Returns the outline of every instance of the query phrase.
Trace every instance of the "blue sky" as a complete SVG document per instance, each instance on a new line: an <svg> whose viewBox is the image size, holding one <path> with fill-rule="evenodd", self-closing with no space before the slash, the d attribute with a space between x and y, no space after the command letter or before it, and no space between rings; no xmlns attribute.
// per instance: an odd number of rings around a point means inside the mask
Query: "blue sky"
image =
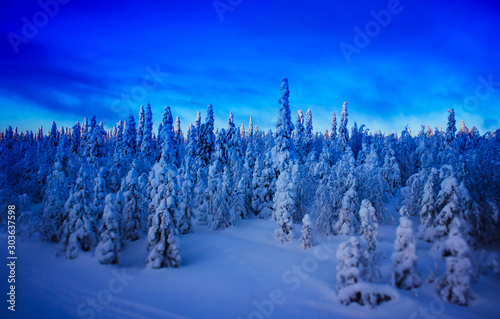
<svg viewBox="0 0 500 319"><path fill-rule="evenodd" d="M0 43L0 101L1 105L0 130L9 125L34 130L42 124L46 132L53 119L58 125L71 126L78 120L95 115L109 128L120 119L126 119L130 113L137 117L140 105L151 101L155 126L161 121L164 105L170 105L175 116L179 115L184 130L199 110L205 118L206 104L213 103L217 126L226 126L229 110L234 113L236 123L248 125L249 116L262 129L273 129L278 111L279 84L283 75L289 78L292 114L312 108L314 131L329 129L332 110L339 114L343 101L348 101L349 123L366 124L371 131L380 130L389 133L409 125L415 133L422 125L445 126L448 108L455 107L458 121L464 119L468 127L477 126L481 133L500 128L500 20L498 16L500 5L495 1L427 1L423 0L379 1L293 1L225 0L143 1L139 3L70 0L46 1L49 15L36 0L6 3L0 14L2 37Z"/></svg>

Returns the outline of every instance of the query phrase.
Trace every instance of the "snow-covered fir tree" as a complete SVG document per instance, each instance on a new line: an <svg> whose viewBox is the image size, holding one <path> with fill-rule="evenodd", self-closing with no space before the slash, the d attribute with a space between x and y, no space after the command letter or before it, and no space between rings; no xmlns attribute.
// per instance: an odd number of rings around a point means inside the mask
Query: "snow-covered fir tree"
<svg viewBox="0 0 500 319"><path fill-rule="evenodd" d="M182 234L192 233L193 231L194 205L193 201L194 199L193 189L194 187L193 180L193 176L191 175L192 161L191 157L186 157L184 164L179 171L178 178L178 185L180 185L179 195L180 199L179 204L179 212L180 216L179 225L179 233Z"/></svg>
<svg viewBox="0 0 500 319"><path fill-rule="evenodd" d="M49 177L43 200L44 205L42 213L43 229L41 230L43 239L48 241L59 242L62 234L62 224L65 212L65 203L69 195L69 183L67 169L69 160L68 149L68 141L65 135L62 135L57 148L56 161L54 164L54 169L52 173Z"/></svg>
<svg viewBox="0 0 500 319"><path fill-rule="evenodd" d="M365 199L361 202L361 207L359 211L359 214L361 222L360 231L359 230L360 235L366 242L368 246L368 249L372 251L376 249L376 245L378 234L377 230L378 226L376 218L376 211L369 200Z"/></svg>
<svg viewBox="0 0 500 319"><path fill-rule="evenodd" d="M358 222L355 214L358 209L358 196L356 190L355 191L356 181L352 169L347 179L347 183L350 187L345 193L342 199L341 206L339 213L339 217L337 222L334 228L336 234L351 235L353 234L357 227Z"/></svg>
<svg viewBox="0 0 500 319"><path fill-rule="evenodd" d="M336 255L339 262L337 266L337 293L340 303L344 305L348 305L354 302L362 305L368 305L372 307L381 303L395 298L397 293L386 287L363 281L362 275L365 271L365 267L363 264L363 255L361 245L356 237L352 237L349 241L344 242L339 245Z"/></svg>
<svg viewBox="0 0 500 319"><path fill-rule="evenodd" d="M103 216L103 223L100 231L101 233L99 242L96 248L95 255L98 260L101 264L119 264L122 245L122 240L120 230L121 217L119 205L116 204L116 194L111 193L106 195Z"/></svg>
<svg viewBox="0 0 500 319"><path fill-rule="evenodd" d="M446 261L446 268L445 272L438 282L437 287L439 293L442 299L451 303L463 306L467 306L472 297L470 289L470 284L472 272L472 266L469 257L469 246L462 236L459 228L460 222L456 221L451 229L445 242L443 254Z"/></svg>
<svg viewBox="0 0 500 319"><path fill-rule="evenodd" d="M413 235L412 223L408 218L408 211L405 205L400 208L400 224L396 231L396 239L394 245L394 251L392 255L392 261L394 266L393 281L395 286L401 289L413 289L418 287L423 283L419 273L417 265L416 242Z"/></svg>
<svg viewBox="0 0 500 319"><path fill-rule="evenodd" d="M265 218L270 217L273 213L273 203L275 183L275 173L269 153L264 159L257 159L256 163L255 163L252 181L252 196L251 203L253 211L261 218Z"/></svg>
<svg viewBox="0 0 500 319"><path fill-rule="evenodd" d="M224 229L228 227L233 224L234 216L234 211L230 204L230 189L232 189L231 178L228 169L224 168L222 179L219 179L218 185L216 187L216 191L213 196L213 219L210 225L211 230L215 230Z"/></svg>
<svg viewBox="0 0 500 319"><path fill-rule="evenodd" d="M289 105L289 94L288 79L283 77L281 87L280 86L281 92L279 100L280 106L279 115L275 124L276 130L274 137L274 145L272 152L274 167L278 176L282 171L286 170L291 163L295 158L295 153L292 139L292 133L294 129L294 126L291 120Z"/></svg>
<svg viewBox="0 0 500 319"><path fill-rule="evenodd" d="M418 228L418 237L426 241L431 242L434 240L435 233L434 232L434 221L436 217L436 183L438 182L439 174L438 169L432 168L429 175L426 183L424 187L424 191L423 196L421 201L420 220L420 224Z"/></svg>
<svg viewBox="0 0 500 319"><path fill-rule="evenodd" d="M104 209L105 198L108 194L108 190L106 180L108 177L108 172L106 167L100 167L99 172L94 180L93 196L93 208L97 213L99 218L101 217Z"/></svg>
<svg viewBox="0 0 500 319"><path fill-rule="evenodd" d="M124 240L131 240L133 241L139 239L142 235L142 227L141 222L143 219L142 214L144 214L146 210L146 206L144 202L144 194L139 184L138 175L136 168L136 163L134 162L131 169L123 181L121 189L125 200L125 203L122 211L121 226L121 235Z"/></svg>
<svg viewBox="0 0 500 319"><path fill-rule="evenodd" d="M146 261L146 265L153 268L172 267L180 267L181 263L181 253L176 228L170 214L167 203L170 199L168 197L162 199L152 218L152 224L148 232L148 247L149 253Z"/></svg>
<svg viewBox="0 0 500 319"><path fill-rule="evenodd" d="M347 109L347 102L344 102L342 106L341 119L338 131L338 144L341 150L345 150L348 145L349 138L348 137L348 130L347 125L348 121L347 116L348 116Z"/></svg>
<svg viewBox="0 0 500 319"><path fill-rule="evenodd" d="M300 239L301 241L301 248L303 249L307 249L311 248L313 241L312 237L312 233L311 220L309 214L305 214L304 218L302 220L303 225L302 227L301 234L302 234Z"/></svg>
<svg viewBox="0 0 500 319"><path fill-rule="evenodd" d="M292 240L295 236L292 219L293 211L295 207L295 190L288 169L281 172L276 183L277 188L274 199L274 218L278 225L278 227L275 231L275 238L281 243Z"/></svg>
<svg viewBox="0 0 500 319"><path fill-rule="evenodd" d="M92 193L91 170L86 160L83 160L74 188L65 205L66 212L63 224L63 237L62 241L64 250L67 258L76 258L80 251L88 251L96 245L97 241L97 224L96 213L93 209L91 194Z"/></svg>
<svg viewBox="0 0 500 319"><path fill-rule="evenodd" d="M434 233L435 237L439 240L447 236L451 227L453 221L456 217L462 219L463 217L460 210L460 194L458 182L454 175L453 168L449 165L444 165L440 170L440 177L442 180L440 190L437 197L436 204L435 233Z"/></svg>

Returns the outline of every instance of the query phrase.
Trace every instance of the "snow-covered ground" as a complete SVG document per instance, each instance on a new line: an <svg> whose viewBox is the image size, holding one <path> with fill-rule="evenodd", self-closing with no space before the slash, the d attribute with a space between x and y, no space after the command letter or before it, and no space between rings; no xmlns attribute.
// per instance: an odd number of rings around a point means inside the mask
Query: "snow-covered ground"
<svg viewBox="0 0 500 319"><path fill-rule="evenodd" d="M72 260L55 256L57 245L35 240L17 239L16 294L16 313L9 312L5 300L0 313L1 318L233 318L408 318L494 318L500 311L498 299L499 276L490 274L481 277L471 286L477 298L466 308L442 302L436 294L433 283L424 283L416 292L397 290L398 298L373 308L353 304L346 306L339 304L336 295L336 251L340 243L347 240L347 236L331 236L323 239L315 237L312 249L302 250L297 239L285 244L278 244L273 237L276 224L273 220L243 220L238 225L222 231L213 232L198 226L195 233L179 236L182 250L182 268L147 269L143 266L147 255L145 239L126 243L122 255L123 267L101 265L91 253L84 253ZM378 262L383 278L380 284L390 284L391 258L397 225L381 225L379 229ZM426 280L435 262L429 254L430 244L418 240L418 266L422 277ZM1 288L4 298L7 291L7 266L1 266ZM6 233L1 234L0 247L6 247ZM295 225L296 238L300 237L300 225ZM7 248L1 251L5 261Z"/></svg>

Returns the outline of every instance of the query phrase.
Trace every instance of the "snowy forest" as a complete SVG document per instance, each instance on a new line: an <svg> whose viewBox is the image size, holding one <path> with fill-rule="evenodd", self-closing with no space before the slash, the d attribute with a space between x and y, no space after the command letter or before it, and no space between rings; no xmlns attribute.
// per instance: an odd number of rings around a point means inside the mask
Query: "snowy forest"
<svg viewBox="0 0 500 319"><path fill-rule="evenodd" d="M1 133L0 150L0 200L3 206L15 204L18 208L19 236L51 244L59 259L77 260L87 253L102 264L122 266L123 249L142 238L147 257L140 261L144 268L183 268L183 237L200 229L215 233L230 229L247 220L271 220L275 224L273 236L277 244L283 246L290 242L304 250L312 249L320 238L343 238L336 251L337 264L328 283L333 289L340 304L376 305L390 303L398 291L410 290L416 295L421 285L430 285L443 302L467 307L476 296L471 289L472 283L484 274L500 274L500 259L496 253L483 251L498 242L500 230L500 130L481 134L476 127L468 128L463 120L457 123L453 109L448 109L448 121L438 128L422 126L418 129L403 126L401 131L389 134L370 130L349 118L347 101L331 114L331 128L325 132L314 132L312 109L294 115L290 113L288 80L283 78L276 108L279 114L273 131L261 131L250 117L248 126L235 122L230 112L226 127L214 128L214 108L209 104L203 121L200 111L185 133L173 107L166 106L158 130L153 131L153 116L150 105L141 106L136 119L132 114L107 131L94 115L71 127L59 127L54 121L48 133L41 127L35 131L20 132L11 126ZM392 252L388 255L390 278L380 273L379 229L383 225L394 225L396 240L390 244ZM428 253L438 267L428 278L422 274L416 245L421 242L429 243ZM6 214L1 214L0 221L6 225Z"/></svg>

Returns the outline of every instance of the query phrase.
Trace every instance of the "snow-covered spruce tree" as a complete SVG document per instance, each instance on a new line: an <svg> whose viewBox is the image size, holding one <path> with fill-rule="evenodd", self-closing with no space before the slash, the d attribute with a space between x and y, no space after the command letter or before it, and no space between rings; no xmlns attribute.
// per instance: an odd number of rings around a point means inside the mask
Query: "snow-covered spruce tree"
<svg viewBox="0 0 500 319"><path fill-rule="evenodd" d="M306 155L305 133L304 124L303 126L304 121L303 114L301 110L299 110L296 119L295 126L295 130L293 134L293 141L296 152L299 159L299 160L304 161L304 159Z"/></svg>
<svg viewBox="0 0 500 319"><path fill-rule="evenodd" d="M332 141L336 141L337 137L337 127L336 116L335 112L331 112L332 116L331 129L330 136L330 140Z"/></svg>
<svg viewBox="0 0 500 319"><path fill-rule="evenodd" d="M371 146L369 151L363 164L358 167L358 178L363 183L359 183L358 192L360 198L365 198L369 200L375 208L380 219L384 217L383 211L385 210L383 203L383 199L389 191L383 177L378 165L378 157L373 146ZM361 151L358 156L358 160L361 153Z"/></svg>
<svg viewBox="0 0 500 319"><path fill-rule="evenodd" d="M55 122L53 120L52 124L47 141L47 147L51 149L49 150L54 153L57 148L59 139L59 135L57 130L57 126ZM13 137L13 139L16 140L18 139ZM17 127L16 129L16 134L17 132Z"/></svg>
<svg viewBox="0 0 500 319"><path fill-rule="evenodd" d="M125 133L123 139L123 155L128 158L133 158L135 155L137 148L137 132L135 122L133 115L130 115L125 127Z"/></svg>
<svg viewBox="0 0 500 319"><path fill-rule="evenodd" d="M323 178L319 179L319 184L316 190L314 199L313 210L316 211L317 216L315 222L316 231L328 235L335 233L334 226L338 217L338 205L340 201L339 198L338 190L333 187L335 175L327 172L323 173Z"/></svg>
<svg viewBox="0 0 500 319"><path fill-rule="evenodd" d="M431 243L434 239L434 222L436 215L436 183L438 182L439 174L436 168L432 168L429 175L426 183L424 187L424 191L423 196L421 201L420 220L420 224L418 228L417 236L422 239Z"/></svg>
<svg viewBox="0 0 500 319"><path fill-rule="evenodd" d="M175 164L178 168L179 167L183 164L183 158L185 154L185 149L183 131L182 133L180 118L178 115L176 118L174 129L174 139L176 146L177 151Z"/></svg>
<svg viewBox="0 0 500 319"><path fill-rule="evenodd" d="M75 125L74 125L72 129L71 141L70 152L74 154L78 154L80 148L81 132L81 127L79 121L77 121Z"/></svg>
<svg viewBox="0 0 500 319"><path fill-rule="evenodd" d="M232 176L236 176L239 172L240 168L243 164L244 155L242 146L241 133L235 125L233 115L230 111L230 117L228 121L228 128L226 132L226 141L227 139L225 150L227 154L227 164L229 169Z"/></svg>
<svg viewBox="0 0 500 319"><path fill-rule="evenodd" d="M355 284L362 281L363 266L361 262L361 249L359 241L356 237L351 237L349 241L341 243L338 248L336 255L338 261L337 270L337 292L340 292L342 289Z"/></svg>
<svg viewBox="0 0 500 319"><path fill-rule="evenodd" d="M113 164L111 165L108 184L108 187L111 192L116 192L120 189L122 180L128 172L130 163L128 162L127 158L124 154L123 125L123 121L119 121L116 125L115 147L113 157Z"/></svg>
<svg viewBox="0 0 500 319"><path fill-rule="evenodd" d="M360 233L361 238L366 240L369 250L373 251L376 249L376 245L378 234L377 230L378 226L376 218L376 211L369 200L365 199L361 202L361 207L359 211L359 215L361 220Z"/></svg>
<svg viewBox="0 0 500 319"><path fill-rule="evenodd" d="M197 156L201 159L201 163L205 166L209 165L215 146L215 135L213 131L214 129L214 114L211 103L207 107L207 114L206 118L205 123L200 126L199 131L199 137L197 141Z"/></svg>
<svg viewBox="0 0 500 319"><path fill-rule="evenodd" d="M358 222L355 213L358 208L358 197L357 193L355 189L356 181L355 177L353 175L353 169L349 174L347 184L351 186L345 193L343 197L341 206L339 214L339 218L334 228L336 234L352 235L356 229Z"/></svg>
<svg viewBox="0 0 500 319"><path fill-rule="evenodd" d="M86 152L87 160L93 170L93 174L96 175L100 167L102 167L104 154L104 149L103 151L104 144L104 140L105 132L101 125L97 125L95 116L93 116L90 122L90 130L88 136L86 147Z"/></svg>
<svg viewBox="0 0 500 319"><path fill-rule="evenodd" d="M140 146L141 152L147 161L151 164L153 158L152 157L154 149L154 145L152 137L152 131L153 127L152 118L152 113L150 104L148 103L145 114L144 126L142 142Z"/></svg>
<svg viewBox="0 0 500 319"><path fill-rule="evenodd" d="M446 145L451 146L454 140L455 136L455 132L457 131L456 127L455 112L453 108L451 108L447 111L450 113L448 117L448 122L446 132Z"/></svg>
<svg viewBox="0 0 500 319"><path fill-rule="evenodd" d="M184 165L180 168L178 176L178 184L180 185L179 198L180 196L179 205L179 212L180 216L179 225L179 233L184 234L193 233L193 228L192 221L194 217L194 211L193 176L191 175L192 169L192 163L191 165L192 158L188 155L186 155Z"/></svg>
<svg viewBox="0 0 500 319"><path fill-rule="evenodd" d="M295 153L292 139L291 139L294 126L291 120L289 105L289 91L287 78L282 78L281 88L281 92L279 100L280 106L279 116L275 124L276 130L274 137L275 144L272 150L273 163L277 176L283 171L287 169L295 158Z"/></svg>
<svg viewBox="0 0 500 319"><path fill-rule="evenodd" d="M307 157L314 148L314 136L312 118L312 113L310 107L306 113L306 118L304 127L305 133L305 137L304 135L305 141L305 152L304 157L308 158Z"/></svg>
<svg viewBox="0 0 500 319"><path fill-rule="evenodd" d="M197 220L197 224L207 226L208 224L207 205L209 204L206 191L207 186L208 182L208 176L207 167L205 167L201 164L201 160L197 157L195 161L196 162L195 167L197 167L196 172L196 182L193 190L194 194L194 198L195 208L198 213Z"/></svg>
<svg viewBox="0 0 500 319"><path fill-rule="evenodd" d="M387 188L391 195L395 195L399 190L401 186L401 175L400 170L393 150L389 148L385 155L384 162L382 169L382 175L384 179L387 184Z"/></svg>
<svg viewBox="0 0 500 319"><path fill-rule="evenodd" d="M311 221L309 214L305 214L304 218L302 220L303 225L302 228L301 232L302 234L300 239L301 241L301 247L302 249L306 249L311 248L313 240L312 238L312 234Z"/></svg>
<svg viewBox="0 0 500 319"><path fill-rule="evenodd" d="M142 214L144 214L146 210L146 206L144 202L144 194L139 184L138 175L136 168L136 162L134 162L131 169L123 181L121 190L125 199L125 203L122 211L121 226L120 232L123 239L133 241L142 237L142 227L141 222L143 219Z"/></svg>
<svg viewBox="0 0 500 319"><path fill-rule="evenodd" d="M450 231L448 237L445 242L443 255L446 261L446 270L442 278L438 281L437 288L442 299L451 303L463 306L467 306L471 298L470 285L470 280L472 272L472 267L469 258L469 247L466 241L462 238L459 227L455 226ZM453 225L460 225L459 220L453 223Z"/></svg>
<svg viewBox="0 0 500 319"><path fill-rule="evenodd" d="M229 172L227 168L224 168L222 179L217 187L217 191L213 194L213 219L210 225L210 229L213 231L229 227L234 219L234 211L230 204L230 189L232 189L231 181L231 177Z"/></svg>
<svg viewBox="0 0 500 319"><path fill-rule="evenodd" d="M369 282L378 282L380 275L379 271L376 265L376 255L375 253L378 236L378 232L377 231L378 227L375 209L369 201L365 199L362 202L359 214L361 220L360 233L362 241L362 262L364 265L364 269L363 278Z"/></svg>
<svg viewBox="0 0 500 319"><path fill-rule="evenodd" d="M429 169L422 169L411 176L407 179L406 186L401 189L402 204L406 205L411 216L418 216L421 209L421 201L423 196L425 183L427 182L428 177L431 170Z"/></svg>
<svg viewBox="0 0 500 319"><path fill-rule="evenodd" d="M347 125L348 121L347 116L348 116L347 109L347 102L344 102L342 106L341 119L338 132L338 145L341 150L346 150L346 149L348 145L348 130Z"/></svg>
<svg viewBox="0 0 500 319"><path fill-rule="evenodd" d="M169 106L165 106L163 121L163 125L160 131L159 141L161 139L160 149L160 153L158 162L154 164L149 175L150 188L148 186L150 203L149 206L149 210L154 213L159 206L162 198L164 197L168 185L171 191L173 191L177 184L176 183L177 169L175 165L177 155L177 151L172 127L173 121L171 111ZM176 218L172 216L174 219L174 223L176 223Z"/></svg>
<svg viewBox="0 0 500 319"><path fill-rule="evenodd" d="M396 231L396 239L394 245L394 251L392 255L392 261L394 266L393 281L395 286L401 289L411 289L419 287L422 283L422 281L417 266L416 243L413 234L412 223L408 218L408 211L405 205L400 208L400 224Z"/></svg>
<svg viewBox="0 0 500 319"><path fill-rule="evenodd" d="M274 198L274 218L278 225L278 227L275 231L275 238L281 243L292 240L295 236L293 228L292 217L293 211L295 208L295 197L296 191L291 179L288 169L281 172L276 183L277 189Z"/></svg>
<svg viewBox="0 0 500 319"><path fill-rule="evenodd" d="M153 268L172 267L180 267L181 263L181 253L177 235L176 237L177 231L169 211L167 202L171 199L167 197L162 199L152 218L152 224L148 233L148 247L149 253L146 261L146 265Z"/></svg>
<svg viewBox="0 0 500 319"><path fill-rule="evenodd" d="M464 220L460 210L460 194L458 182L454 175L453 168L449 165L444 165L440 170L440 178L442 178L441 187L440 191L439 191L436 203L436 209L437 215L435 219L435 239L440 240L447 236L451 227L453 221L455 217Z"/></svg>
<svg viewBox="0 0 500 319"><path fill-rule="evenodd" d="M202 210L200 213L200 220L201 224L209 224L214 216L216 208L215 199L221 190L222 186L223 173L227 164L227 141L225 131L226 130L222 129L217 132L216 146L213 155L213 161L208 170L207 186L203 195L203 205Z"/></svg>
<svg viewBox="0 0 500 319"><path fill-rule="evenodd" d="M116 195L111 193L106 195L103 216L103 224L101 228L100 242L98 244L96 248L95 255L101 264L120 264L120 254L122 246L122 240L120 230L121 217L119 205L116 204Z"/></svg>
<svg viewBox="0 0 500 319"><path fill-rule="evenodd" d="M141 147L144 139L145 123L145 115L144 106L142 105L141 104L140 109L138 123L137 132L136 143L138 152L141 152Z"/></svg>
<svg viewBox="0 0 500 319"><path fill-rule="evenodd" d="M269 153L266 153L264 160L258 159L255 164L252 181L252 187L253 189L251 202L252 208L256 215L262 218L267 218L272 216L273 212L273 203L275 183L275 172L272 165L272 160Z"/></svg>
<svg viewBox="0 0 500 319"><path fill-rule="evenodd" d="M313 202L315 187L316 187L314 179L310 171L306 170L307 166L296 159L296 161L291 167L292 171L291 174L292 182L295 186L295 193L296 191L295 200L296 204L294 214L292 217L294 222L299 223L302 219L305 214L309 211L312 200Z"/></svg>
<svg viewBox="0 0 500 319"><path fill-rule="evenodd" d="M102 217L105 202L105 198L108 194L108 190L106 180L108 177L108 172L106 167L100 167L99 172L94 180L93 197L93 208L97 214L98 218Z"/></svg>
<svg viewBox="0 0 500 319"><path fill-rule="evenodd" d="M95 246L97 239L97 229L96 214L92 208L91 195L92 186L91 177L91 170L85 158L78 173L77 179L72 193L68 199L65 207L67 211L65 217L63 224L63 248L66 253L66 257L71 259L77 257L80 251L88 251Z"/></svg>
<svg viewBox="0 0 500 319"><path fill-rule="evenodd" d="M381 303L395 298L398 294L388 287L368 283L363 281L362 275L365 271L363 263L363 258L360 243L356 237L352 237L349 241L340 244L336 255L339 262L337 268L337 293L340 303L344 305L348 305L354 302L362 305L369 305L372 307Z"/></svg>
<svg viewBox="0 0 500 319"><path fill-rule="evenodd" d="M234 177L237 182L234 188L231 204L231 206L234 212L234 223L237 223L239 220L248 218L248 215L251 209L251 178L250 169L247 160L245 159L242 167L241 167L237 176Z"/></svg>
<svg viewBox="0 0 500 319"><path fill-rule="evenodd" d="M69 194L69 185L67 170L69 160L68 147L68 141L65 135L62 135L57 149L56 160L52 174L49 177L43 200L42 223L42 239L47 241L58 242L60 241L62 233L62 226L65 210L64 206Z"/></svg>

